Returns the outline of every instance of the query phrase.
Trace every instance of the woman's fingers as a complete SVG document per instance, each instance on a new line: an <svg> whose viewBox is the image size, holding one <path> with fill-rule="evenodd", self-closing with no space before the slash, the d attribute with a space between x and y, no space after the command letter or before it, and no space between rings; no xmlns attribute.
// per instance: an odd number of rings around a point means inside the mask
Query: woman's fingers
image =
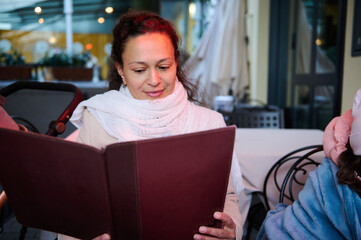
<svg viewBox="0 0 361 240"><path fill-rule="evenodd" d="M201 240L205 240L226 239L235 239L235 234L236 226L231 217L230 217L226 214L222 212L215 212L214 214L214 218L223 222L223 229L218 228L214 228L210 227L202 226L198 229L201 234L196 234L194 235L194 239Z"/></svg>

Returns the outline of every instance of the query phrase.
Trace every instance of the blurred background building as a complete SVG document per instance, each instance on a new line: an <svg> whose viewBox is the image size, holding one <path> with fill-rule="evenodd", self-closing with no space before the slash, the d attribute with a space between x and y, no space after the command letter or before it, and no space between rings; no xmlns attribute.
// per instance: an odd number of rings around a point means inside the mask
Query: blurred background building
<svg viewBox="0 0 361 240"><path fill-rule="evenodd" d="M112 37L112 29L118 17L129 9L148 10L160 13L164 17L172 21L182 38L182 46L185 56L189 55L195 47L205 28L208 14L201 13L207 6L210 10L213 6L211 1L160 0L129 0L125 1L113 0L74 0L70 1L60 0L0 0L0 51L4 52L15 51L21 53L27 63L38 63L46 54L51 55L57 52L67 50L67 32L70 28L67 24L67 15L71 17L70 33L72 38L71 54L80 54L87 51L94 57L93 61L99 65L102 79L106 78L107 62L110 52ZM67 8L67 2L71 5Z"/></svg>
<svg viewBox="0 0 361 240"><path fill-rule="evenodd" d="M91 69L87 80L94 83L105 81L112 39L111 31L118 17L129 9L148 10L156 12L173 23L182 39L182 62L188 63L189 76L209 94L209 108L214 95L233 95L236 103L260 103L264 105L275 105L285 110L285 128L313 128L324 129L325 125L335 116L347 110L352 104L352 97L361 84L361 46L360 17L356 13L361 11L359 0L294 0L290 1L274 0L0 0L0 66L21 64L36 66L32 71L31 79L39 81L59 80L59 73L48 71L45 66L64 65ZM5 75L0 72L0 78ZM83 77L87 76L83 70Z"/></svg>

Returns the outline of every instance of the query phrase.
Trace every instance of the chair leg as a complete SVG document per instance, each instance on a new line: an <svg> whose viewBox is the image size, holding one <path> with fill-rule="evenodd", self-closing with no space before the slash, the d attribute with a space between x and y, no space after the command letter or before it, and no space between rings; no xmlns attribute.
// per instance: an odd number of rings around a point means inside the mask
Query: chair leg
<svg viewBox="0 0 361 240"><path fill-rule="evenodd" d="M22 240L26 239L25 238L26 233L27 231L27 227L26 226L22 226L20 232L19 238L17 239Z"/></svg>
<svg viewBox="0 0 361 240"><path fill-rule="evenodd" d="M252 224L249 223L247 227L247 233L245 237L245 240L249 240L250 239L253 227Z"/></svg>

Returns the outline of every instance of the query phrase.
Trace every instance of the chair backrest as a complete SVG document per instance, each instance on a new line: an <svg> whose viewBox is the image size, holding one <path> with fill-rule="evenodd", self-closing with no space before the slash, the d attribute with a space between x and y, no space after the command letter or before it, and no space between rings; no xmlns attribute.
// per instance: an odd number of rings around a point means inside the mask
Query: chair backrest
<svg viewBox="0 0 361 240"><path fill-rule="evenodd" d="M263 195L265 202L267 210L270 210L270 206L269 199L267 191L270 187L269 180L273 176L273 182L275 187L279 193L279 203L284 202L286 198L288 202L291 203L297 199L298 194L302 189L308 177L308 173L316 168L320 163L321 158L322 160L323 153L315 154L323 151L323 145L313 145L300 148L285 155L276 162L271 168L267 174L264 182Z"/></svg>
<svg viewBox="0 0 361 240"><path fill-rule="evenodd" d="M79 89L74 85L67 83L34 82L34 81L18 81L0 90L0 95L6 97L6 101L3 107L6 111L17 123L25 125L30 131L36 132L47 135L56 136L65 132L65 125L68 121L73 111L82 99L82 95ZM63 135L69 134L71 132L68 132Z"/></svg>
<svg viewBox="0 0 361 240"><path fill-rule="evenodd" d="M283 109L279 108L276 106L256 106L254 107L236 106L235 110L234 110L232 118L232 122L239 128L284 128L284 118Z"/></svg>

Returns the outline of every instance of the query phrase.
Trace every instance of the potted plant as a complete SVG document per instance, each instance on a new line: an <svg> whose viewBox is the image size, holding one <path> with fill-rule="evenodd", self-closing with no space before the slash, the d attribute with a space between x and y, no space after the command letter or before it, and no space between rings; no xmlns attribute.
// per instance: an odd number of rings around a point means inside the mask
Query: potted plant
<svg viewBox="0 0 361 240"><path fill-rule="evenodd" d="M23 55L15 49L13 52L4 52L0 51L0 80L30 80L32 77L31 72L32 74L32 66L28 65L25 64L25 59Z"/></svg>
<svg viewBox="0 0 361 240"><path fill-rule="evenodd" d="M51 52L47 52L43 58L39 62L40 65L45 67L45 72L44 76L45 80L76 81L91 81L93 77L93 71L91 61L92 57L90 53L86 52L82 54L76 54L70 55L60 49L56 49L55 51Z"/></svg>

